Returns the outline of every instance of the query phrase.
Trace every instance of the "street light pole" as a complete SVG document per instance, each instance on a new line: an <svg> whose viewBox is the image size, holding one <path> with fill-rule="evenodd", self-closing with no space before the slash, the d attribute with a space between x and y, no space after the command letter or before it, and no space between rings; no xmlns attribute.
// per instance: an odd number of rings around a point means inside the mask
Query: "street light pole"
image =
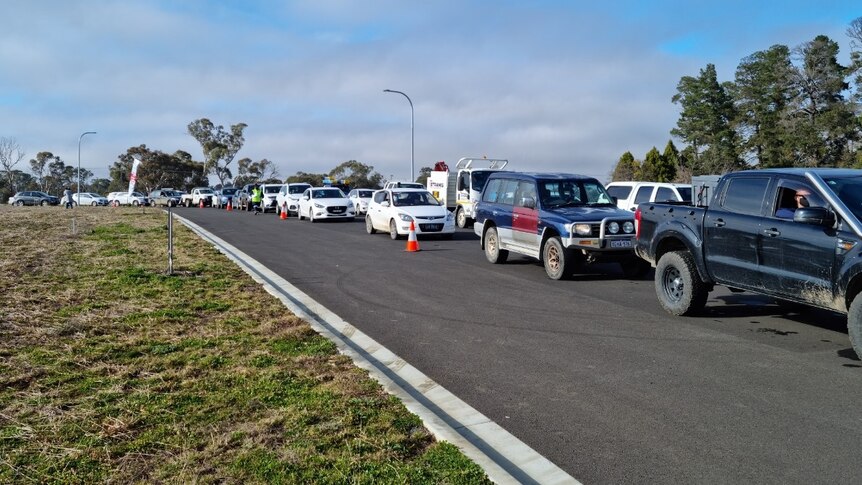
<svg viewBox="0 0 862 485"><path fill-rule="evenodd" d="M88 131L83 133L79 136L78 149L78 177L77 192L79 196L80 201L81 185L81 155L80 157L81 149L81 141L84 136L88 134L97 134L93 131ZM73 204L74 208L75 207L80 204Z"/></svg>
<svg viewBox="0 0 862 485"><path fill-rule="evenodd" d="M409 181L412 182L415 180L414 157L415 153L414 136L414 110L412 101L409 96L404 93L400 91L393 90L387 89L382 90L385 92L397 93L403 95L408 101L410 105L411 111L411 172Z"/></svg>

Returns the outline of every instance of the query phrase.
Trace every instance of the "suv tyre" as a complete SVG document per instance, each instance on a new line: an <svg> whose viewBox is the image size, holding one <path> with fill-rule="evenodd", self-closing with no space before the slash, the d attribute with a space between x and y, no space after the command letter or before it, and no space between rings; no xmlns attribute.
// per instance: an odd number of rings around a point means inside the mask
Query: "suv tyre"
<svg viewBox="0 0 862 485"><path fill-rule="evenodd" d="M506 262L509 252L505 250L500 249L500 239L496 227L489 227L486 232L485 230L483 243L486 259L493 264L501 264Z"/></svg>

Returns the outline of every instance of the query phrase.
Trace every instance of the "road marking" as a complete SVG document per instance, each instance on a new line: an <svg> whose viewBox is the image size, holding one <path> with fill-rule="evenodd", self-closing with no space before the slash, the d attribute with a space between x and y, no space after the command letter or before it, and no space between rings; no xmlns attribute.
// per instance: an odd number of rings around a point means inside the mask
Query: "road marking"
<svg viewBox="0 0 862 485"><path fill-rule="evenodd" d="M335 343L340 353L351 358L358 367L364 369L390 393L399 398L408 409L419 417L436 438L453 444L482 468L491 480L500 484L580 484L578 481L517 438L380 344L329 310L293 285L238 249L189 220L173 214L184 224L237 264L296 315L304 319L318 332Z"/></svg>

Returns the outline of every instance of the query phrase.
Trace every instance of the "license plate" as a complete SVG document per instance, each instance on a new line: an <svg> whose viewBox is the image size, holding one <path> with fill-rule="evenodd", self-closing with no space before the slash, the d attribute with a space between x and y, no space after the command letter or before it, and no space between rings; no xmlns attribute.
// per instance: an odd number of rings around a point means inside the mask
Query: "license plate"
<svg viewBox="0 0 862 485"><path fill-rule="evenodd" d="M611 240L610 243L610 247L613 248L631 248L632 246L632 241L630 240Z"/></svg>
<svg viewBox="0 0 862 485"><path fill-rule="evenodd" d="M336 214L341 213L344 211L341 209L332 209L332 211L331 212Z"/></svg>

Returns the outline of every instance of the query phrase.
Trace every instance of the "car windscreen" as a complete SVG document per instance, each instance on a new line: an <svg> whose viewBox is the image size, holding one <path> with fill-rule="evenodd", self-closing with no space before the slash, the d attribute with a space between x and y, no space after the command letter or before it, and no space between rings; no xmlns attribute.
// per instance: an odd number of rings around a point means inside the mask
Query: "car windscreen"
<svg viewBox="0 0 862 485"><path fill-rule="evenodd" d="M543 207L549 209L571 206L602 205L611 204L611 197L600 183L590 180L542 180L538 182L540 200Z"/></svg>
<svg viewBox="0 0 862 485"><path fill-rule="evenodd" d="M632 186L613 186L605 188L610 196L615 197L619 200L626 199L629 195L632 189Z"/></svg>
<svg viewBox="0 0 862 485"><path fill-rule="evenodd" d="M319 190L312 191L312 196L314 199L327 198L344 198L343 192L339 189L323 189Z"/></svg>
<svg viewBox="0 0 862 485"><path fill-rule="evenodd" d="M491 171L475 171L471 173L471 178L472 190L480 192L482 191L490 175L495 172Z"/></svg>
<svg viewBox="0 0 862 485"><path fill-rule="evenodd" d="M309 186L305 185L302 185L298 186L289 186L288 189L288 193L291 194L302 194L305 190L309 188Z"/></svg>
<svg viewBox="0 0 862 485"><path fill-rule="evenodd" d="M693 200L692 197L692 189L689 187L677 187L677 190L682 198L683 201L687 201L690 202Z"/></svg>
<svg viewBox="0 0 862 485"><path fill-rule="evenodd" d="M370 190L361 190L357 192L358 197L363 198L368 198L372 197L374 191Z"/></svg>
<svg viewBox="0 0 862 485"><path fill-rule="evenodd" d="M826 183L844 204L855 216L858 220L862 221L862 176L845 176L841 177L823 177ZM816 204L809 202L810 206L816 206Z"/></svg>
<svg viewBox="0 0 862 485"><path fill-rule="evenodd" d="M222 189L221 194L224 195L231 195L229 196L235 195L238 190L237 188L224 188L226 189Z"/></svg>
<svg viewBox="0 0 862 485"><path fill-rule="evenodd" d="M281 188L281 186L268 186L264 187L264 193L269 194L275 194L279 192Z"/></svg>
<svg viewBox="0 0 862 485"><path fill-rule="evenodd" d="M441 203L428 192L420 192L392 192L393 204L395 206L401 207L410 206L439 206Z"/></svg>

